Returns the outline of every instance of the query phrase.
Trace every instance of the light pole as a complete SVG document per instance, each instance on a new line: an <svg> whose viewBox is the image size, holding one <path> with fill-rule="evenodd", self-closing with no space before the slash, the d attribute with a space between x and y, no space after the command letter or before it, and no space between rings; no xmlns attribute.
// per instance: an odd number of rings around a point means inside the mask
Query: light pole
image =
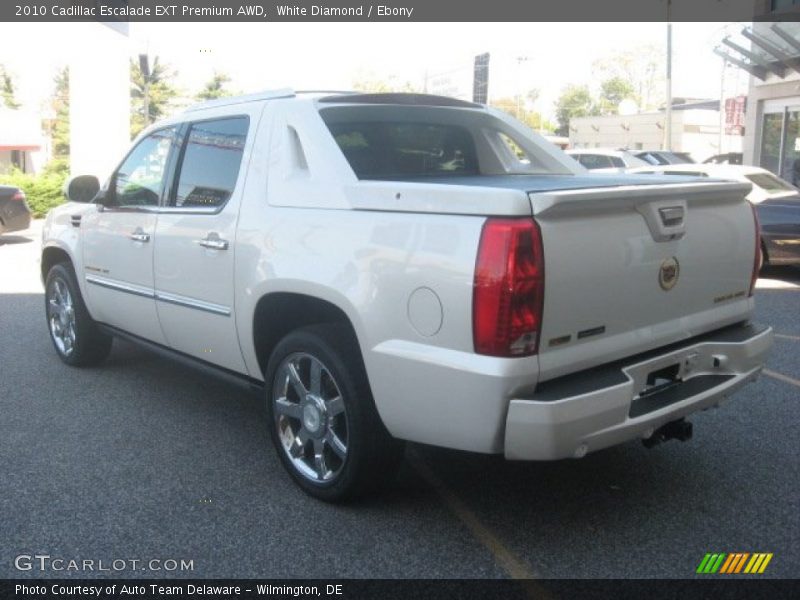
<svg viewBox="0 0 800 600"><path fill-rule="evenodd" d="M667 46L666 69L666 99L665 122L665 150L672 150L672 37L671 10L671 0L667 0Z"/></svg>
<svg viewBox="0 0 800 600"><path fill-rule="evenodd" d="M144 122L145 128L150 124L149 105L150 72L148 54L140 54L139 57L140 70L143 77L143 100Z"/></svg>
<svg viewBox="0 0 800 600"><path fill-rule="evenodd" d="M519 121L521 110L521 67L522 63L528 61L530 57L524 56L520 56L516 58L517 64L517 96L516 117Z"/></svg>

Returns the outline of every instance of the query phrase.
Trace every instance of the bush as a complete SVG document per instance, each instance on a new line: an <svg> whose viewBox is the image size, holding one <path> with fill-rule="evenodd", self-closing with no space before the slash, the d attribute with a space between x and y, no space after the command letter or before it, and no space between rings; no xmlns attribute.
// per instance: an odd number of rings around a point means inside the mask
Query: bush
<svg viewBox="0 0 800 600"><path fill-rule="evenodd" d="M50 209L65 202L63 187L67 176L65 170L56 165L54 169L46 168L41 175L26 174L16 170L7 175L0 175L0 185L11 185L19 188L26 194L27 202L35 218L44 217Z"/></svg>

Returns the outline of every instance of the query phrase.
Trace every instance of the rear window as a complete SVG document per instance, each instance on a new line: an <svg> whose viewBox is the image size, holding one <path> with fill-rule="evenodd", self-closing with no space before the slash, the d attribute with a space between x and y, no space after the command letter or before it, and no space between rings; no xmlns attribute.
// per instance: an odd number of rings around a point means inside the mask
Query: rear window
<svg viewBox="0 0 800 600"><path fill-rule="evenodd" d="M469 131L461 126L424 123L371 121L361 122L329 123L328 126L335 140L359 179L399 178L406 177L479 175L475 143Z"/></svg>
<svg viewBox="0 0 800 600"><path fill-rule="evenodd" d="M745 174L746 178L759 187L762 188L768 192L777 192L796 191L796 189L787 182L771 174L765 173L759 173L755 174Z"/></svg>
<svg viewBox="0 0 800 600"><path fill-rule="evenodd" d="M626 166L625 165L624 161L620 158L615 156L610 156L612 157L609 157L614 167L620 168L624 168Z"/></svg>

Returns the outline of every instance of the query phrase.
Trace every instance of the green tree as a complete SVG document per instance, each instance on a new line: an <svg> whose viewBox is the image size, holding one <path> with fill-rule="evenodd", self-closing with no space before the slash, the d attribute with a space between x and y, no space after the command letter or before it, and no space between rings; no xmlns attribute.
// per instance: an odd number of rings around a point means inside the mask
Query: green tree
<svg viewBox="0 0 800 600"><path fill-rule="evenodd" d="M386 80L376 77L374 73L370 72L359 72L353 83L353 89L359 91L370 93L390 93L394 92L417 93L422 90L409 81L400 81L396 75L390 75Z"/></svg>
<svg viewBox="0 0 800 600"><path fill-rule="evenodd" d="M130 68L131 74L131 134L133 138L143 129L166 115L172 101L178 94L177 89L169 82L176 77L177 72L167 65L159 61L157 56L150 62L149 73L146 78L138 61L131 60Z"/></svg>
<svg viewBox="0 0 800 600"><path fill-rule="evenodd" d="M3 65L0 65L0 97L3 103L8 108L13 109L17 109L22 105L15 99L15 86L12 78Z"/></svg>
<svg viewBox="0 0 800 600"><path fill-rule="evenodd" d="M556 102L556 117L559 126L557 133L565 136L569 134L569 123L572 118L599 114L599 110L595 103L589 90L588 86L571 84L565 87Z"/></svg>
<svg viewBox="0 0 800 600"><path fill-rule="evenodd" d="M620 103L624 100L629 99L635 99L636 94L633 84L621 77L613 77L602 82L600 91L599 106L600 113L606 115L617 114Z"/></svg>
<svg viewBox="0 0 800 600"><path fill-rule="evenodd" d="M225 89L225 85L231 81L231 78L225 73L214 72L213 77L207 82L205 84L202 90L195 96L198 101L207 101L233 95L229 90Z"/></svg>
<svg viewBox="0 0 800 600"><path fill-rule="evenodd" d="M543 131L551 132L555 129L552 123L543 119L542 114L534 110L529 109L527 104L520 99L522 98L510 97L491 100L490 105L511 115L531 128L538 132ZM538 92L533 90L526 95L529 99L532 92L534 92L538 98Z"/></svg>
<svg viewBox="0 0 800 600"><path fill-rule="evenodd" d="M51 123L51 134L53 153L53 159L68 158L70 150L70 125L69 102L69 68L65 65L56 75L54 79L54 91L51 100L51 106L55 117Z"/></svg>
<svg viewBox="0 0 800 600"><path fill-rule="evenodd" d="M596 77L602 81L618 78L627 82L633 87L633 93L630 97L644 110L653 110L664 104L665 64L665 58L666 54L664 45L660 43L646 43L630 49L612 54L594 61L592 66Z"/></svg>

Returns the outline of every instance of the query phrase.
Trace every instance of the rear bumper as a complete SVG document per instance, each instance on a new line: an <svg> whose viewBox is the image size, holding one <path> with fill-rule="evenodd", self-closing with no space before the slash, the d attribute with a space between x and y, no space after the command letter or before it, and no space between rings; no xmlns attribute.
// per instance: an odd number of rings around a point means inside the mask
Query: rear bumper
<svg viewBox="0 0 800 600"><path fill-rule="evenodd" d="M510 459L527 460L550 460L582 456L590 452L636 438L645 438L663 424L718 404L744 384L756 378L762 368L773 339L771 327L740 324L634 357L539 384L531 397L513 399L510 403L505 430L505 456ZM649 373L677 365L679 382L661 391L643 395Z"/></svg>

